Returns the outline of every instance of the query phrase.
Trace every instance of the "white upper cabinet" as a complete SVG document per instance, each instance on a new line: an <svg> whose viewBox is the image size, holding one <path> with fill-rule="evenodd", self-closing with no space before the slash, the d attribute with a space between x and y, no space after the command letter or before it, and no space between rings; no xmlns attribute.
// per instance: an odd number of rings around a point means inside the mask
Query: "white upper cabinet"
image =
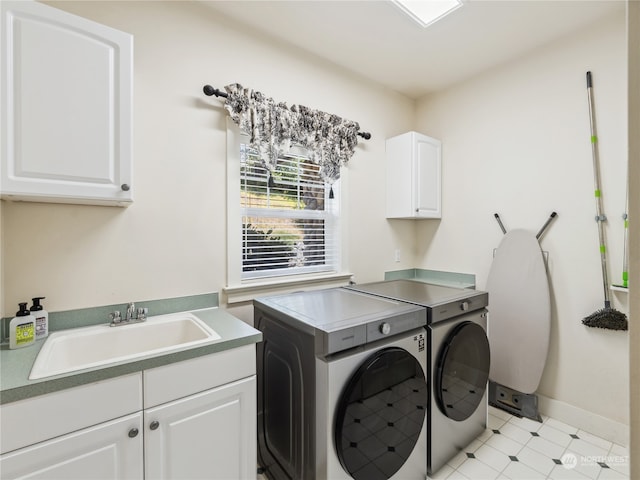
<svg viewBox="0 0 640 480"><path fill-rule="evenodd" d="M435 218L441 218L441 141L416 132L409 132L386 140L386 218L422 219Z"/></svg>
<svg viewBox="0 0 640 480"><path fill-rule="evenodd" d="M0 194L3 199L107 205L128 205L133 199L132 170L132 113L133 39L131 35L37 2L27 1L3 1L0 31L2 50L2 105Z"/></svg>

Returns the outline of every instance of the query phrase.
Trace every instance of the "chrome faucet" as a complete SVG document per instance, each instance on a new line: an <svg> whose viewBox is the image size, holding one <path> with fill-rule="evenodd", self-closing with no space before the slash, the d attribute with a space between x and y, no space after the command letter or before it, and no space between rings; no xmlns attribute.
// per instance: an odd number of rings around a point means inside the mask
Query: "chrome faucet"
<svg viewBox="0 0 640 480"><path fill-rule="evenodd" d="M109 315L111 319L110 326L112 327L125 325L133 323L138 323L146 321L147 318L148 308L138 308L136 311L135 302L130 302L127 306L125 317L126 318L122 318L120 311L115 311Z"/></svg>
<svg viewBox="0 0 640 480"><path fill-rule="evenodd" d="M126 317L125 321L131 321L131 320L135 319L134 315L136 312L135 307L135 303L131 301L128 305L126 312Z"/></svg>
<svg viewBox="0 0 640 480"><path fill-rule="evenodd" d="M137 311L137 321L141 322L146 320L146 317L148 312L148 308L144 307L146 308L138 308Z"/></svg>
<svg viewBox="0 0 640 480"><path fill-rule="evenodd" d="M122 323L121 315L120 311L115 311L110 314L111 321L110 326L117 326Z"/></svg>

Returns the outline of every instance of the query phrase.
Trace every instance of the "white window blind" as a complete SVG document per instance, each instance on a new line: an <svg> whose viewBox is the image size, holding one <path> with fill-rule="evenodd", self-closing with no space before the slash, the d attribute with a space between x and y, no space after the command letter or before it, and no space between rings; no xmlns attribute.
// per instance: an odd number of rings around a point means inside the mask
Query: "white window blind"
<svg viewBox="0 0 640 480"><path fill-rule="evenodd" d="M240 143L240 207L242 219L242 271L241 276L243 280L267 277L337 271L339 262L338 221L338 201L330 198L330 187L319 177L319 167L302 154L288 154L280 157L276 171L272 172L270 182L268 172L261 165L256 156L257 152L250 149L247 144Z"/></svg>

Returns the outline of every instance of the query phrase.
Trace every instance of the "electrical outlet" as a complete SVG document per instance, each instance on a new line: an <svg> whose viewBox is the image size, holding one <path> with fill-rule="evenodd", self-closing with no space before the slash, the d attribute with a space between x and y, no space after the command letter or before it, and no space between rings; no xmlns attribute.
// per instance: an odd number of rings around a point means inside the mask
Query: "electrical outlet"
<svg viewBox="0 0 640 480"><path fill-rule="evenodd" d="M400 249L397 249L396 248L394 258L395 256L395 262L398 263L401 261L401 255Z"/></svg>

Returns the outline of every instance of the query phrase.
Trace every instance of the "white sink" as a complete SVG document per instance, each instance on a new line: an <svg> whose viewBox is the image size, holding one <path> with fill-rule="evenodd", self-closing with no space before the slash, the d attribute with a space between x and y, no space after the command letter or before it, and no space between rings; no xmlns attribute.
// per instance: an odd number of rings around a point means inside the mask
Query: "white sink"
<svg viewBox="0 0 640 480"><path fill-rule="evenodd" d="M146 322L111 327L107 324L71 329L50 334L39 352L28 379L37 379L83 369L174 351L221 339L220 335L195 316L187 312L149 317Z"/></svg>

